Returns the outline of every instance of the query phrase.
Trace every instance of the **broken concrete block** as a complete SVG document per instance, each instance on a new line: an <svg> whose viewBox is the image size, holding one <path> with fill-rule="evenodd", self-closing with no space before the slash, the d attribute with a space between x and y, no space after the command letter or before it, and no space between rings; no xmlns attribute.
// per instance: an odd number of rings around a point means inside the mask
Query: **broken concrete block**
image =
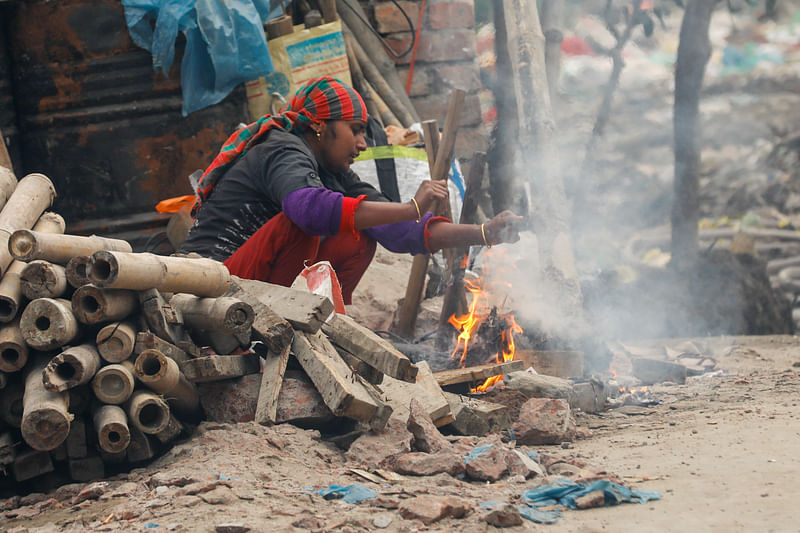
<svg viewBox="0 0 800 533"><path fill-rule="evenodd" d="M310 380L303 373L295 371L287 371L283 379L283 383L278 396L276 420L278 423L289 422L300 422L316 424L329 421L335 417L330 409L326 406L321 396Z"/></svg>
<svg viewBox="0 0 800 533"><path fill-rule="evenodd" d="M428 525L446 517L462 518L471 512L471 504L465 500L451 496L445 497L429 495L423 495L404 501L398 508L400 514L404 519L411 520L417 519Z"/></svg>
<svg viewBox="0 0 800 533"><path fill-rule="evenodd" d="M490 448L479 455L469 460L465 466L467 476L472 479L483 481L498 481L508 470L508 466L506 460L507 449L499 443L493 443Z"/></svg>
<svg viewBox="0 0 800 533"><path fill-rule="evenodd" d="M538 444L558 444L572 439L576 431L576 424L571 412L568 401L564 399L532 398L523 404L518 420L512 427L518 443L523 445Z"/></svg>
<svg viewBox="0 0 800 533"><path fill-rule="evenodd" d="M231 380L198 384L197 386L202 406L208 420L223 423L232 423L249 422L254 420L261 381L261 374L250 374Z"/></svg>
<svg viewBox="0 0 800 533"><path fill-rule="evenodd" d="M413 448L419 451L429 453L434 453L450 449L450 443L440 433L423 407L416 399L412 398L410 401L409 411L410 411L407 423L408 430L414 435Z"/></svg>
<svg viewBox="0 0 800 533"><path fill-rule="evenodd" d="M354 441L345 455L347 460L367 469L378 467L386 467L391 468L398 457L411 451L411 443L413 436L404 423L394 419L390 419L383 432L379 433L370 432L361 436Z"/></svg>
<svg viewBox="0 0 800 533"><path fill-rule="evenodd" d="M449 452L444 451L437 453L433 453L413 452L405 454L397 458L394 468L395 472L402 474L421 476L428 476L443 473L455 476L464 472L465 468L460 456Z"/></svg>
<svg viewBox="0 0 800 533"><path fill-rule="evenodd" d="M576 383L572 384L573 390L573 395L570 399L570 407L573 409L579 409L586 413L597 413L604 410L608 393L607 389L602 382L596 381L590 381L586 382Z"/></svg>
<svg viewBox="0 0 800 533"><path fill-rule="evenodd" d="M520 392L529 398L556 398L569 399L572 394L572 386L569 381L561 378L536 374L532 374L527 372L512 372L505 375L503 379L504 385L508 388L516 390Z"/></svg>
<svg viewBox="0 0 800 533"><path fill-rule="evenodd" d="M507 466L509 475L520 475L527 479L531 477L545 475L543 468L526 454L519 450L515 449L511 449L506 451L505 460Z"/></svg>
<svg viewBox="0 0 800 533"><path fill-rule="evenodd" d="M499 528L512 527L517 526L522 524L522 518L516 506L508 503L503 503L494 507L483 517L486 522L491 525Z"/></svg>
<svg viewBox="0 0 800 533"><path fill-rule="evenodd" d="M685 384L687 372L684 365L656 359L640 358L632 359L632 370L634 375L646 385L668 381L679 384Z"/></svg>
<svg viewBox="0 0 800 533"><path fill-rule="evenodd" d="M483 436L489 433L496 433L511 427L511 420L509 409L504 405L488 402L462 395L444 392L455 420L448 425L459 434L464 435Z"/></svg>

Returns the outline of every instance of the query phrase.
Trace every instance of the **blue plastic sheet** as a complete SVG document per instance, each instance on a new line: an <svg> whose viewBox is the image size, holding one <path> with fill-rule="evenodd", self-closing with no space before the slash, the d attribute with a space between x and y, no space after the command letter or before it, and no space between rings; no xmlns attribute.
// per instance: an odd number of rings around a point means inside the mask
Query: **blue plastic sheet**
<svg viewBox="0 0 800 533"><path fill-rule="evenodd" d="M152 52L154 70L167 74L174 60L176 39L180 31L186 36L186 46L181 66L181 83L183 99L183 116L223 100L239 84L273 72L262 23L278 13L273 9L271 14L269 0L122 0L127 23L132 40L139 46Z"/></svg>
<svg viewBox="0 0 800 533"><path fill-rule="evenodd" d="M487 444L488 445L483 445L475 447L469 454L463 457L462 463L466 465L472 460L477 458L489 451L493 445Z"/></svg>
<svg viewBox="0 0 800 533"><path fill-rule="evenodd" d="M328 487L315 492L327 500L334 499L342 499L345 503L356 504L365 500L377 497L377 493L374 490L359 484L354 484L343 486L333 484Z"/></svg>
<svg viewBox="0 0 800 533"><path fill-rule="evenodd" d="M603 491L606 506L615 505L622 503L644 503L648 501L660 499L660 494L656 492L633 490L607 480L601 480L585 483L580 483L562 478L550 484L526 490L522 496L523 502L529 506L527 508L521 507L520 512L523 517L538 523L552 523L560 517L560 512L556 509L541 510L542 507L560 506L571 509L578 509L575 500L591 492L599 490Z"/></svg>

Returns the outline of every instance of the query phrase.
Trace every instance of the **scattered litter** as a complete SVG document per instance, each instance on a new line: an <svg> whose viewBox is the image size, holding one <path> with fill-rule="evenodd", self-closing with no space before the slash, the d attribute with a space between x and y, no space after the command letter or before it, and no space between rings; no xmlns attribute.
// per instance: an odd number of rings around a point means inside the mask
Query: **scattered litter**
<svg viewBox="0 0 800 533"><path fill-rule="evenodd" d="M325 500L340 499L347 503L356 504L365 500L377 497L377 493L374 490L359 484L354 484L343 486L332 484L325 488L312 493L322 495Z"/></svg>

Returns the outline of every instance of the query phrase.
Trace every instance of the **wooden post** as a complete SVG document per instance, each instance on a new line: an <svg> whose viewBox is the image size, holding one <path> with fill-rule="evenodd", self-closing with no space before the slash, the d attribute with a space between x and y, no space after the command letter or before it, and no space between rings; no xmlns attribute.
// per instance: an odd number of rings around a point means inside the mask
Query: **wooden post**
<svg viewBox="0 0 800 533"><path fill-rule="evenodd" d="M84 285L76 290L72 297L71 304L72 310L77 319L84 324L97 324L102 322L117 321L127 318L139 309L139 296L135 291L120 289L104 289L90 285Z"/></svg>
<svg viewBox="0 0 800 533"><path fill-rule="evenodd" d="M28 368L25 379L25 388L21 426L22 437L34 450L47 451L52 450L65 441L69 433L72 416L68 411L68 395L64 392L54 392L46 389L42 380L42 373L46 365L46 359L39 359L31 364Z"/></svg>
<svg viewBox="0 0 800 533"><path fill-rule="evenodd" d="M9 373L21 370L27 362L28 358L28 349L19 327L19 320L15 320L14 322L3 325L0 329L0 371Z"/></svg>
<svg viewBox="0 0 800 533"><path fill-rule="evenodd" d="M203 298L188 294L175 294L170 300L170 304L176 311L180 313L186 326L192 329L207 330L231 334L244 332L251 327L255 318L253 308L248 304L236 298L231 297Z"/></svg>
<svg viewBox="0 0 800 533"><path fill-rule="evenodd" d="M84 344L68 348L50 360L42 374L42 378L45 388L51 391L59 392L88 383L93 378L100 366L100 356L93 344Z"/></svg>
<svg viewBox="0 0 800 533"><path fill-rule="evenodd" d="M398 311L398 317L395 332L409 340L413 339L416 324L417 314L422 297L422 293L424 286L425 276L430 258L428 254L418 254L414 256L404 299ZM439 133L436 120L426 120L422 124L428 160L429 171L432 176L435 163L436 154L439 148Z"/></svg>
<svg viewBox="0 0 800 533"><path fill-rule="evenodd" d="M134 349L136 338L136 328L132 322L115 322L107 325L100 330L96 337L96 343L99 354L106 361L113 363L117 363L129 358Z"/></svg>
<svg viewBox="0 0 800 533"><path fill-rule="evenodd" d="M128 415L128 420L140 431L146 434L155 434L164 430L169 423L170 417L170 411L165 401L157 395L151 392L144 390L136 390L126 404L126 411Z"/></svg>
<svg viewBox="0 0 800 533"><path fill-rule="evenodd" d="M13 257L18 260L28 262L35 260L43 260L60 265L64 265L75 256L91 256L94 252L105 250L109 251L132 252L131 246L127 241L93 236L60 235L24 229L15 231L9 239L8 247Z"/></svg>
<svg viewBox="0 0 800 533"><path fill-rule="evenodd" d="M103 405L96 409L93 416L94 427L97 433L98 443L101 449L109 453L118 453L126 450L130 442L131 438L126 415L122 408L115 405Z"/></svg>
<svg viewBox="0 0 800 533"><path fill-rule="evenodd" d="M133 374L126 366L119 364L111 364L101 368L96 374L92 382L92 389L96 397L102 402L106 404L110 404L119 405L124 403L129 399L133 392L135 384L135 379Z"/></svg>
<svg viewBox="0 0 800 533"><path fill-rule="evenodd" d="M287 320L295 329L310 333L318 331L321 325L333 312L333 304L329 298L320 295L259 281L242 279L234 277L234 282L241 290L270 308L273 312ZM235 291L234 296L247 302L252 303ZM283 347L279 346L278 351Z"/></svg>
<svg viewBox="0 0 800 533"><path fill-rule="evenodd" d="M65 270L63 266L40 260L36 260L27 264L20 274L20 284L23 295L31 300L39 298L57 298L61 297L66 293L68 286Z"/></svg>
<svg viewBox="0 0 800 533"><path fill-rule="evenodd" d="M65 270L69 284L75 288L78 288L91 282L88 275L90 258L89 256L76 256L69 260L66 265Z"/></svg>
<svg viewBox="0 0 800 533"><path fill-rule="evenodd" d="M17 315L23 297L21 283L21 275L26 265L24 262L14 260L10 265L3 276L0 282L0 322L8 322L14 319ZM63 233L65 226L65 221L61 216L50 212L45 212L39 219L34 228L35 231L50 233Z"/></svg>
<svg viewBox="0 0 800 533"><path fill-rule="evenodd" d="M149 388L165 396L168 400L169 404L179 415L194 418L198 416L200 411L200 405L198 393L196 387L190 382L186 378L180 370L176 362L157 350L146 350L137 356L134 366L136 377Z"/></svg>
<svg viewBox="0 0 800 533"><path fill-rule="evenodd" d="M31 229L46 209L51 206L56 196L55 188L50 180L42 174L33 173L26 176L21 180L0 213L0 255L0 272L5 273L13 259L8 249L8 243L11 233L19 229Z"/></svg>
<svg viewBox="0 0 800 533"><path fill-rule="evenodd" d="M469 255L469 246L455 251L453 260L450 266L447 289L443 301L439 322L439 331L437 337L437 349L442 350L447 350L451 348L453 333L453 328L449 324L449 318L460 310L459 308L465 297L464 287L462 283L465 267L462 260ZM483 152L475 152L467 178L465 196L459 222L463 224L472 222L477 208L477 199L481 186L487 154Z"/></svg>
<svg viewBox="0 0 800 533"><path fill-rule="evenodd" d="M79 323L72 312L70 300L60 299L40 298L29 303L23 312L20 319L20 327L23 337L30 347L39 350L51 350L70 343L77 338L80 332Z"/></svg>
<svg viewBox="0 0 800 533"><path fill-rule="evenodd" d="M277 415L278 399L287 365L289 356L291 349L291 343L288 343L281 352L275 353L270 350L264 362L256 410L254 419L256 423L263 425L273 424L277 423Z"/></svg>

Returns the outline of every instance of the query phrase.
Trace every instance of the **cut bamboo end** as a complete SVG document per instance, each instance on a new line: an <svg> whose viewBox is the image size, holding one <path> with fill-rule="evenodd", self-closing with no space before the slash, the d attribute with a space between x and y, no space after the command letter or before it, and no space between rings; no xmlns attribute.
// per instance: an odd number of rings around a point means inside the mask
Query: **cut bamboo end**
<svg viewBox="0 0 800 533"><path fill-rule="evenodd" d="M40 259L59 264L65 264L72 258L76 256L87 256L97 251L104 250L131 252L132 248L127 241L94 236L57 235L28 230L17 230L9 238L9 251L16 260L28 261Z"/></svg>
<svg viewBox="0 0 800 533"><path fill-rule="evenodd" d="M101 357L105 360L111 363L117 363L128 359L133 352L136 336L136 328L131 322L116 322L103 327L98 333L96 339L96 344Z"/></svg>
<svg viewBox="0 0 800 533"><path fill-rule="evenodd" d="M119 405L125 403L131 396L133 392L135 384L135 379L133 373L123 365L119 364L112 364L101 368L96 374L92 381L92 389L96 397L102 402L108 404Z"/></svg>
<svg viewBox="0 0 800 533"><path fill-rule="evenodd" d="M104 405L96 410L93 417L94 427L96 428L98 439L98 443L101 449L109 453L118 453L126 450L130 443L131 437L126 414L120 407L113 405Z"/></svg>
<svg viewBox="0 0 800 533"><path fill-rule="evenodd" d="M42 378L45 388L51 391L64 391L88 383L97 372L100 366L100 357L95 347L90 343L69 348L60 354L52 358L42 373Z"/></svg>
<svg viewBox="0 0 800 533"><path fill-rule="evenodd" d="M82 323L89 324L119 320L126 318L137 310L139 306L139 299L137 293L129 290L109 289L103 289L90 285L85 285L78 288L72 296L71 308L76 318Z"/></svg>
<svg viewBox="0 0 800 533"><path fill-rule="evenodd" d="M152 349L148 349L140 353L136 359L134 366L136 377L144 384L156 392L163 394L169 393L175 389L180 379L181 374L176 362L166 356L160 351Z"/></svg>
<svg viewBox="0 0 800 533"><path fill-rule="evenodd" d="M18 320L0 327L0 371L7 372L15 372L20 370L24 367L28 360L28 348L22 335L19 326Z"/></svg>
<svg viewBox="0 0 800 533"><path fill-rule="evenodd" d="M126 408L129 420L137 429L146 434L155 434L164 430L169 423L170 415L169 407L163 399L152 392L139 390L135 392L127 403Z"/></svg>
<svg viewBox="0 0 800 533"><path fill-rule="evenodd" d="M20 274L20 283L22 292L28 299L33 300L40 298L58 298L64 295L67 289L68 285L66 274L64 267L41 260L36 260L27 264Z"/></svg>
<svg viewBox="0 0 800 533"><path fill-rule="evenodd" d="M40 298L29 303L23 312L20 319L20 328L24 339L29 346L38 350L51 350L70 343L77 337L80 331L79 324L72 311L70 301L61 299Z"/></svg>
<svg viewBox="0 0 800 533"><path fill-rule="evenodd" d="M45 389L42 380L42 373L46 361L40 361L30 367L25 380L25 389L23 401L23 412L21 424L21 430L23 438L32 448L42 451L49 451L60 445L68 437L72 416L68 411L68 394L61 392L53 392Z"/></svg>
<svg viewBox="0 0 800 533"><path fill-rule="evenodd" d="M87 285L91 283L89 276L89 266L90 256L76 256L69 260L66 265L65 270L68 282L72 286L76 289L84 285Z"/></svg>
<svg viewBox="0 0 800 533"><path fill-rule="evenodd" d="M17 261L13 261L8 268L0 281L0 322L9 322L15 319L24 297L21 286L21 274L27 264Z"/></svg>
<svg viewBox="0 0 800 533"><path fill-rule="evenodd" d="M252 325L255 319L255 314L251 305L233 297L203 298L188 294L175 294L170 300L170 304L180 313L184 321L190 328L204 330L208 330L231 334L240 333L248 330Z"/></svg>

